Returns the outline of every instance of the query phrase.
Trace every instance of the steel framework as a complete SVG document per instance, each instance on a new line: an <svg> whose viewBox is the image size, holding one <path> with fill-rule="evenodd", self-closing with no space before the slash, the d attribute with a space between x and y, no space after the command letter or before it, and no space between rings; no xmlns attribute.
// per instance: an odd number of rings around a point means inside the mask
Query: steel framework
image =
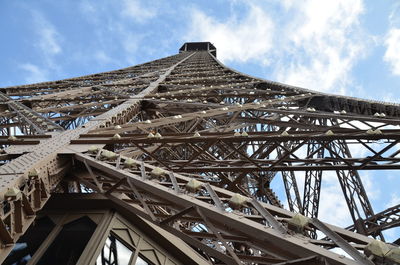
<svg viewBox="0 0 400 265"><path fill-rule="evenodd" d="M10 87L0 89L0 159L0 197L3 203L0 215L0 260L4 260L18 239L28 228L53 193L92 193L98 199L111 201L121 209L142 217L183 240L212 264L397 264L398 248L395 244L387 244L394 254L381 256L373 251L374 238L384 241L383 231L400 225L400 204L375 214L358 172L364 170L400 169L400 105L322 93L252 77L226 67L216 59L216 48L210 43L185 43L178 54L125 69L58 81ZM346 228L341 228L318 221L320 196L325 196L321 181L327 172L335 173L354 224ZM279 198L272 188L281 176L286 198ZM347 257L332 251L338 248L345 252ZM304 191L299 188L299 181L304 182ZM289 210L283 209L286 200Z"/></svg>

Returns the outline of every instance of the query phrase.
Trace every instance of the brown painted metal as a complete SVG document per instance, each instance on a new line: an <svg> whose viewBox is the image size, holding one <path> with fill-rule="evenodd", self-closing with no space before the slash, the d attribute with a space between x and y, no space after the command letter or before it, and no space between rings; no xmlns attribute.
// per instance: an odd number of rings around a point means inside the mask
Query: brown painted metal
<svg viewBox="0 0 400 265"><path fill-rule="evenodd" d="M264 218L254 211L254 215L258 217L256 220L250 213L244 213L224 211L219 210L209 203L212 199L206 200L197 194L177 194L169 188L149 180L144 180L129 169L123 170L116 169L115 162L111 162L96 160L94 155L90 156L81 154L75 156L78 161L86 161L91 167L99 172L103 172L100 178L98 174L98 180L117 181L123 178L130 179L136 187L145 197L147 201L157 200L169 201L169 205L163 208L169 212L179 212L183 211L182 214L189 214L200 217L199 223L207 227L207 222L201 220L204 218L200 216L194 211L187 211L188 207L192 207L199 208L211 223L218 229L218 233L224 237L225 234L245 237L249 238L248 244L253 247L255 251L261 251L265 255L272 255L272 257L289 260L316 254L325 258L333 264L353 264L353 261L345 259L339 260L335 254L329 251L312 244L307 244L304 242L309 242L309 238L295 236L283 235L278 231L263 224ZM137 214L151 221L149 213L143 206L126 203L113 197L114 195L108 195L109 198L120 204L124 207L128 207ZM272 214L288 218L294 214L292 213L269 205L263 204L266 211L271 210ZM228 191L220 188L213 187L214 191L222 198L229 199L234 193ZM339 233L350 237L354 236L353 242L360 240L359 235L336 227L331 227ZM184 220L180 219L181 214L174 214L173 219L175 223L179 220L180 226L187 227ZM190 180L190 178L175 174L178 181L184 184ZM146 164L146 171L150 174L155 167ZM127 195L134 191L122 189L119 191ZM85 178L85 175L73 174L79 179ZM368 243L371 239L364 237L363 239L364 244ZM152 208L153 213L159 211L157 207ZM168 230L175 229L173 223ZM210 237L215 239L215 232L212 232L214 235ZM246 205L249 210L252 207ZM164 182L168 183L168 179ZM171 186L173 182L169 182Z"/></svg>
<svg viewBox="0 0 400 265"><path fill-rule="evenodd" d="M100 194L123 210L139 215L179 237L208 258L211 263L240 264L306 264L311 261L315 264L358 264L319 246L330 248L337 245L362 261L353 248L363 249L372 239L356 233L317 222L300 235L286 228L293 213L285 210L271 183L277 176L281 175L290 209L313 218L318 216L320 197L325 195L321 185L324 171L336 171L354 224L350 230L383 239L382 230L398 227L398 205L378 214L374 213L357 170L400 169L399 142L400 105L327 94L255 78L228 68L215 59L215 47L205 44L182 46L180 54L124 69L70 79L0 89L0 140L2 165L0 169L0 197L4 202L0 225L0 260L4 259L16 241L34 220L35 213L41 209L53 192L81 192L83 188ZM236 192L251 202L232 210L228 208L229 200ZM184 189L191 177L201 181L203 187L194 192ZM300 172L306 172L304 193L300 194L298 184ZM310 240L322 229L334 239ZM354 146L371 155L353 157L350 151ZM156 176L150 171L159 167L162 173Z"/></svg>

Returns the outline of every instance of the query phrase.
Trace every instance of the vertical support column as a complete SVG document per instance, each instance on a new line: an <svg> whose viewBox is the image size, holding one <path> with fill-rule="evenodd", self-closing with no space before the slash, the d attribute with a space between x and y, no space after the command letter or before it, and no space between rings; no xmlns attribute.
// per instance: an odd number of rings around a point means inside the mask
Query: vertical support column
<svg viewBox="0 0 400 265"><path fill-rule="evenodd" d="M319 204L321 187L322 177L322 170L307 170L305 176L304 194L302 214L308 217L313 218L317 218L318 216ZM317 158L322 158L324 155L324 150L320 144L312 140L308 145L307 156L309 158L316 154Z"/></svg>
<svg viewBox="0 0 400 265"><path fill-rule="evenodd" d="M287 198L290 211L295 212L300 212L302 209L302 205L300 197L300 195L295 175L293 171L283 171L281 172ZM277 150L278 154L278 158L282 157L282 149L278 147ZM285 146L289 151L291 148L292 144L289 142L285 144Z"/></svg>
<svg viewBox="0 0 400 265"><path fill-rule="evenodd" d="M360 223L360 219L362 220L370 217L374 215L372 207L362 183L360 176L356 170L337 170L336 173L350 212L351 217L358 232L365 235L365 226L364 222ZM351 154L346 143L343 141L338 140L331 143L329 150L332 156L332 157L343 158L351 158ZM379 236L383 241L384 238L381 232ZM360 210L358 205L362 208ZM337 164L338 162L334 162Z"/></svg>
<svg viewBox="0 0 400 265"><path fill-rule="evenodd" d="M302 214L308 217L312 218L316 218L318 217L320 197L321 188L322 180L322 170L308 170L305 174L305 179L303 199L303 203ZM308 145L307 154L307 158L312 158L315 154L317 158L322 158L324 155L324 150L320 144L312 140ZM313 238L317 238L317 235L314 229L308 234Z"/></svg>

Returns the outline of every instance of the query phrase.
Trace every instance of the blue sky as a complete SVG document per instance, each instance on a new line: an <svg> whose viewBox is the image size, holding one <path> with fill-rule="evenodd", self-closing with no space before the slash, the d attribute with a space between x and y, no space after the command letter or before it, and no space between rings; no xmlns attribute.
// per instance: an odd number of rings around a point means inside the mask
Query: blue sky
<svg viewBox="0 0 400 265"><path fill-rule="evenodd" d="M398 1L334 0L330 1L312 0L297 1L293 0L221 0L193 1L129 0L113 1L109 0L55 1L46 0L28 1L0 1L0 29L2 36L0 55L0 87L66 78L121 68L174 54L185 41L212 41L217 48L218 58L230 67L255 76L321 91L400 103L400 5ZM395 171L377 172L360 172L376 212L400 202L400 173ZM325 199L321 202L326 210L321 212L321 218L343 226L349 223L344 202L337 196L338 186L334 177L325 177ZM398 230L388 235L390 239L399 238Z"/></svg>

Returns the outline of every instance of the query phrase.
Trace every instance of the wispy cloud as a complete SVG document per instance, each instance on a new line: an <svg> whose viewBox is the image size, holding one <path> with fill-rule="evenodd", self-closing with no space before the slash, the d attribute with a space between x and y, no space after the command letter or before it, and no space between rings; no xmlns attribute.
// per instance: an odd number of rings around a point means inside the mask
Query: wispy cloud
<svg viewBox="0 0 400 265"><path fill-rule="evenodd" d="M387 242L392 242L399 239L400 231L400 227L396 227L389 230L386 230L384 236L385 234L385 240L386 238ZM391 196L391 200L384 206L387 208L392 207L396 205L400 204L400 193L396 194L392 194Z"/></svg>
<svg viewBox="0 0 400 265"><path fill-rule="evenodd" d="M123 3L122 11L122 15L126 16L138 22L142 23L156 16L157 14L157 9L153 6L149 5L149 3L147 3L143 4L140 0L125 0L121 3Z"/></svg>
<svg viewBox="0 0 400 265"><path fill-rule="evenodd" d="M102 50L98 50L94 52L93 53L94 57L98 62L103 63L110 63L114 62L114 59L112 58Z"/></svg>
<svg viewBox="0 0 400 265"><path fill-rule="evenodd" d="M353 86L351 72L355 64L363 55L370 40L362 31L359 21L364 9L363 0L348 1L344 0L332 1L327 3L317 0L308 0L303 2L287 1L268 5L259 1L234 1L238 6L236 11L234 3L230 16L224 20L220 20L197 9L193 9L191 15L191 23L185 39L196 39L213 41L219 50L219 57L224 61L245 62L249 60L255 63L261 63L260 67L270 64L273 69L271 78L289 84L311 88L316 90L334 92L343 94L348 86ZM274 10L279 10L285 14L284 19L275 15Z"/></svg>
<svg viewBox="0 0 400 265"><path fill-rule="evenodd" d="M400 11L400 4L397 4L391 13L389 17L389 28L384 40L384 44L386 49L383 59L389 64L392 74L396 75L400 75L400 17L399 19Z"/></svg>
<svg viewBox="0 0 400 265"><path fill-rule="evenodd" d="M62 38L60 33L56 29L54 25L48 20L44 16L43 14L38 11L32 11L33 21L34 30L37 37L35 44L39 49L46 62L50 67L54 67L54 63L53 60L54 56L60 54L62 51L61 42Z"/></svg>
<svg viewBox="0 0 400 265"><path fill-rule="evenodd" d="M122 28L121 31L121 35L125 37L121 38L121 43L126 55L126 59L129 64L133 64L137 63L136 58L137 52L145 36L145 34L135 34L132 32L126 29Z"/></svg>
<svg viewBox="0 0 400 265"><path fill-rule="evenodd" d="M263 63L267 63L267 53L271 50L274 27L273 21L265 10L255 5L251 4L248 8L247 14L238 14L234 13L225 20L219 20L211 16L206 15L204 12L197 9L193 9L191 15L191 25L185 37L186 40L205 40L210 41L218 47L218 57L225 62L233 61L246 62L251 60Z"/></svg>
<svg viewBox="0 0 400 265"><path fill-rule="evenodd" d="M25 81L28 83L34 83L41 82L47 80L48 80L48 74L46 70L41 67L38 66L30 63L24 63L19 65L19 67L26 73L24 76Z"/></svg>
<svg viewBox="0 0 400 265"><path fill-rule="evenodd" d="M392 194L391 199L386 205L387 208L392 207L396 205L400 204L400 194Z"/></svg>
<svg viewBox="0 0 400 265"><path fill-rule="evenodd" d="M136 30L138 25L143 26L143 23L149 21L157 15L158 10L153 4L147 4L143 1L137 0L126 0L113 4L108 1L98 0L100 1L86 0L80 3L79 9L80 13L84 14L88 22L92 24L94 37L97 40L93 47L98 51L88 55L85 60L90 61L94 60L101 64L107 64L111 63L117 66L124 66L128 64L136 64L138 55L137 51L141 46L143 39L147 36L142 29L140 32ZM112 58L104 52L119 55Z"/></svg>
<svg viewBox="0 0 400 265"><path fill-rule="evenodd" d="M42 13L36 10L31 10L32 18L32 25L35 37L32 43L37 49L38 54L42 61L38 65L31 62L24 62L19 64L19 67L27 73L24 78L26 82L31 83L46 81L49 79L48 73L51 71L58 71L59 67L55 60L55 56L62 54L62 49L61 42L62 38L61 34L57 31L54 25L48 20L45 17Z"/></svg>
<svg viewBox="0 0 400 265"><path fill-rule="evenodd" d="M286 4L287 11L293 14L292 19L285 26L279 42L284 44L278 48L281 52L277 58L286 58L286 60L280 60L275 71L275 78L282 82L322 91L326 91L344 94L349 86L353 86L352 81L351 71L357 61L363 54L366 47L365 43L369 41L359 26L359 19L364 9L362 0L350 1L343 0L326 2L315 0L308 0L302 3L293 1Z"/></svg>
<svg viewBox="0 0 400 265"><path fill-rule="evenodd" d="M344 195L342 194L340 186L335 172L324 172L323 176L322 189L320 200L319 213L319 218L322 220L342 227L350 225L352 221Z"/></svg>
<svg viewBox="0 0 400 265"><path fill-rule="evenodd" d="M34 22L38 37L38 44L42 51L47 54L52 55L60 53L62 49L59 43L60 41L60 35L56 30L52 23L49 22L42 14L35 10L33 13Z"/></svg>

